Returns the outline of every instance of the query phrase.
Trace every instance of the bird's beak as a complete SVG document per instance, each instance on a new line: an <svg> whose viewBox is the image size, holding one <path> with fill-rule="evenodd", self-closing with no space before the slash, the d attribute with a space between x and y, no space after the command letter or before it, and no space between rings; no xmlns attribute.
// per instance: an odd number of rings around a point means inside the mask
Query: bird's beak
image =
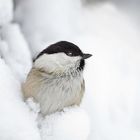
<svg viewBox="0 0 140 140"><path fill-rule="evenodd" d="M92 54L83 54L83 59L86 59L92 56Z"/></svg>

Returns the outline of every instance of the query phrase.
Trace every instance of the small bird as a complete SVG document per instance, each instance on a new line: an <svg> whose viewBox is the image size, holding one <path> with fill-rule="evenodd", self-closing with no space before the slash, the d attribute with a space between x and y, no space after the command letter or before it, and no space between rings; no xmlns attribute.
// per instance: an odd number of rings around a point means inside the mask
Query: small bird
<svg viewBox="0 0 140 140"><path fill-rule="evenodd" d="M83 76L83 72L85 64L85 59L86 59L92 56L91 54L84 54L79 48L79 47L74 44L70 42L65 41L61 41L51 45L38 54L33 63L32 69L30 71L24 84L23 85L23 91L25 99L31 97L37 102L40 104L40 110L41 114L46 115L48 115L58 111L63 111L64 108L76 105L80 105L81 102L84 94L85 89L85 85Z"/></svg>

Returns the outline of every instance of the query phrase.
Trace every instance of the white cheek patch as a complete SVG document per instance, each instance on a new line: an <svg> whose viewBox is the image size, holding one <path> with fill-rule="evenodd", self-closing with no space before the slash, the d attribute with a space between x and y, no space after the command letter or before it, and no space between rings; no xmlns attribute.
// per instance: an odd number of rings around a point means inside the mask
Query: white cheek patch
<svg viewBox="0 0 140 140"><path fill-rule="evenodd" d="M60 70L64 71L62 70L67 69L71 67L75 67L77 64L78 62L78 65L81 58L80 56L76 56L72 57L68 56L64 53L56 53L54 54L44 54L37 59L34 63L34 67L38 68L42 68L49 72L52 72L56 70Z"/></svg>

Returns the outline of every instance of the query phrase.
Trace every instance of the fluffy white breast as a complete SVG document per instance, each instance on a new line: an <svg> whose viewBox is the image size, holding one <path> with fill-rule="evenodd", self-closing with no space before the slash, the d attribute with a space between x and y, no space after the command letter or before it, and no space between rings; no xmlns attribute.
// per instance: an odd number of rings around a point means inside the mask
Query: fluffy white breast
<svg viewBox="0 0 140 140"><path fill-rule="evenodd" d="M75 77L68 77L56 78L51 78L46 76L46 78L41 80L41 86L38 87L38 94L36 94L35 98L40 104L42 114L49 114L57 111L61 111L64 107L75 105L79 105L83 96L84 92L84 83L82 73L79 76Z"/></svg>

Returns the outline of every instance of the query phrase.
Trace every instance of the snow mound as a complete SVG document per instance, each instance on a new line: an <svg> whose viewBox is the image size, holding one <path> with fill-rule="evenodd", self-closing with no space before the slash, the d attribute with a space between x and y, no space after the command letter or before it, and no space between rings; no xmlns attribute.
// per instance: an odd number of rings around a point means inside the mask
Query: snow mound
<svg viewBox="0 0 140 140"><path fill-rule="evenodd" d="M0 44L1 45L0 49L2 56L4 59L6 63L10 67L13 72L15 77L21 81L23 81L28 73L30 69L32 64L30 52L28 46L28 45L25 40L23 35L22 34L18 25L16 24L7 24L2 27L1 32L0 30L2 40Z"/></svg>
<svg viewBox="0 0 140 140"><path fill-rule="evenodd" d="M57 112L50 115L44 116L43 116L38 112L40 111L39 104L34 102L33 98L28 98L26 102L31 112L36 119L38 123L38 126L40 130L41 138L43 140L87 140L90 130L89 120L88 115L81 107L74 106L74 107L65 108L63 112Z"/></svg>
<svg viewBox="0 0 140 140"><path fill-rule="evenodd" d="M20 85L13 75L13 74L9 68L1 58L0 61L0 71L1 75L0 82L0 140L40 140L40 138L39 131L38 131L34 117L31 115L26 105L22 100L21 95Z"/></svg>
<svg viewBox="0 0 140 140"><path fill-rule="evenodd" d="M78 140L87 140L89 133L89 120L88 116L84 110L78 107L73 107L71 108L66 108L63 113L62 111L61 113L58 112L49 116L46 116L44 120L41 123L40 130L42 138L42 140Z"/></svg>

